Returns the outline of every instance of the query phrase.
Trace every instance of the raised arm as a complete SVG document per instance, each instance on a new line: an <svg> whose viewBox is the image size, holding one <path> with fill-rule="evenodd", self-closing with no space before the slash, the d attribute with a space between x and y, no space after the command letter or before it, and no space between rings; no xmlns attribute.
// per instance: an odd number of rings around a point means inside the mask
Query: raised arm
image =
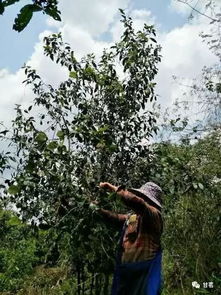
<svg viewBox="0 0 221 295"><path fill-rule="evenodd" d="M100 187L106 188L117 193L121 198L121 199L127 207L131 208L134 212L144 217L144 226L148 227L152 232L162 232L163 229L162 224L162 217L160 211L153 206L150 205L140 197L139 197L132 193L127 190L125 190L121 187L118 187L106 182L102 183L100 183Z"/></svg>
<svg viewBox="0 0 221 295"><path fill-rule="evenodd" d="M127 190L121 189L121 187L118 187L111 184L107 182L103 182L105 183L100 183L100 187L106 188L117 193L121 198L125 205L135 211L136 213L141 215L148 212L146 212L148 209L151 210L150 206L141 198L132 193Z"/></svg>

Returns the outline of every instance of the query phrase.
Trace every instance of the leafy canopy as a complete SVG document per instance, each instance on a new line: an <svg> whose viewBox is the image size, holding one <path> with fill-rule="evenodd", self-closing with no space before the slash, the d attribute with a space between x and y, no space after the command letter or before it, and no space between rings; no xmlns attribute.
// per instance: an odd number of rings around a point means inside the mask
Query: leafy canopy
<svg viewBox="0 0 221 295"><path fill-rule="evenodd" d="M24 110L20 106L16 107L17 114L13 122L11 144L16 151L16 156L11 159L6 154L4 160L14 161L15 170L11 179L6 180L3 197L5 204L12 203L20 210L20 215L24 220L37 221L42 225L47 226L53 233L53 243L58 244L59 239L66 235L72 259L81 265L84 261L79 261L79 257L85 257L85 266L90 263L90 270L100 265L100 269L110 269L109 265L113 262L113 230L105 227L97 215L93 214L89 208L90 201L98 198L102 207L117 210L124 210L116 199L114 194L107 199L105 193L98 191L97 186L100 181L109 181L116 184L140 185L139 180L134 174L136 164L138 159L151 159L151 152L148 146L140 144L144 139L148 142L151 136L157 132L156 115L153 106L156 100L154 78L157 73L157 65L160 60L160 46L156 44L154 27L145 24L143 30L136 32L133 27L132 19L121 10L124 31L119 41L109 49L104 50L100 58L90 54L78 61L69 45L63 42L61 34L54 34L45 39L44 53L55 62L66 68L70 76L56 88L51 85L46 85L36 71L27 66L25 70L27 78L25 83L32 86L35 97L34 104ZM3 130L2 137L6 134L11 133ZM143 172L148 178L148 171ZM107 265L103 263L107 259Z"/></svg>

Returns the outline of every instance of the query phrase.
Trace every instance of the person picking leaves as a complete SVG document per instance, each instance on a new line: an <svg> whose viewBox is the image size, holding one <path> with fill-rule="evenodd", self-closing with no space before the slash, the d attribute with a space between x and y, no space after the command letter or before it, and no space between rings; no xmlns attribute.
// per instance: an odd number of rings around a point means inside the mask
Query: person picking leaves
<svg viewBox="0 0 221 295"><path fill-rule="evenodd" d="M161 211L162 207L162 190L158 185L152 182L148 182L138 189L125 189L123 186L117 187L107 182L101 182L100 187L116 193L127 207L132 210L132 213L126 214L120 214L96 207L97 211L108 219L110 223L115 223L122 227L122 234L120 244L120 249L117 261L112 288L112 295L159 295L162 289L161 268L162 253L161 242L161 237L163 230L163 223Z"/></svg>

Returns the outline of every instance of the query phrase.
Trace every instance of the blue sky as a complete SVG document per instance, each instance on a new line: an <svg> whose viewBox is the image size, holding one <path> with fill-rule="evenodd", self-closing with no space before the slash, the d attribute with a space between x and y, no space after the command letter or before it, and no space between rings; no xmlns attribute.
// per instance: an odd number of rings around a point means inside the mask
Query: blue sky
<svg viewBox="0 0 221 295"><path fill-rule="evenodd" d="M168 31L175 27L182 25L186 22L187 19L185 15L181 15L175 10L173 10L170 6L170 2L172 1L166 0L152 0L154 1L148 0L139 0L134 3L134 7L138 9L146 9L150 10L155 17L156 17L158 22L162 25L163 29L163 30Z"/></svg>
<svg viewBox="0 0 221 295"><path fill-rule="evenodd" d="M34 45L38 42L38 37L41 32L48 28L46 22L47 16L41 13L35 13L31 21L24 31L18 33L12 30L12 25L15 17L22 6L19 3L8 8L3 16L0 17L0 37L1 41L0 52L1 59L0 60L0 68L7 68L11 72L17 71L28 59L31 55L34 49ZM169 0L157 0L153 1L147 0L137 0L135 1L131 1L131 5L133 9L141 9L150 10L152 14L156 19L157 23L160 24L163 31L167 32L176 27L182 26L187 20L187 15L182 15L175 10L171 9ZM108 35L104 34L100 37L106 39ZM20 1L25 3L30 1Z"/></svg>
<svg viewBox="0 0 221 295"><path fill-rule="evenodd" d="M38 39L38 35L45 29L46 25L46 16L41 13L36 13L31 21L24 31L19 33L13 30L12 31L12 27L14 20L20 9L26 2L31 2L29 1L22 1L24 4L16 4L8 7L5 12L3 16L0 16L0 41L1 39L0 54L1 57L0 62L0 68L6 68L10 70L10 71L14 71L21 67L28 58L32 52L34 45Z"/></svg>

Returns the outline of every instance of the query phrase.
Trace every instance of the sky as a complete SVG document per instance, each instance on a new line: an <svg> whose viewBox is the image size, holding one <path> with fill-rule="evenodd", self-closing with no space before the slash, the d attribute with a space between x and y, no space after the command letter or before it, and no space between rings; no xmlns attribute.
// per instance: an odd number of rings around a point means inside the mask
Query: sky
<svg viewBox="0 0 221 295"><path fill-rule="evenodd" d="M29 24L22 33L18 33L12 30L13 21L21 6L17 4L9 7L0 19L0 101L0 120L7 126L13 118L15 104L21 104L25 107L33 102L33 94L29 88L21 83L25 78L22 66L26 63L36 69L46 83L56 85L67 77L67 72L56 65L43 55L42 44L43 37L52 33L61 32L64 40L70 44L78 58L93 52L98 55L113 42L118 40L122 31L119 8L125 9L126 13L133 17L135 29L140 29L144 23L154 24L157 29L157 39L162 47L162 61L159 66L159 72L156 78L157 86L156 91L159 96L159 100L164 106L169 106L186 91L172 79L173 75L182 78L187 82L199 75L203 66L213 64L216 59L199 36L200 31L206 31L208 27L208 20L204 17L196 16L191 22L187 19L191 11L186 5L179 3L175 0L93 0L59 0L59 7L61 11L62 22L57 22L42 13L36 13ZM30 1L23 0L22 6ZM200 1L192 0L193 5Z"/></svg>
<svg viewBox="0 0 221 295"><path fill-rule="evenodd" d="M12 6L7 9L3 17L0 18L0 34L1 38L0 55L2 57L0 61L0 68L6 68L13 72L19 69L30 57L36 43L38 42L40 33L49 28L47 24L47 16L40 13L36 13L30 23L25 30L20 33L13 31L12 28L13 21L22 5L18 3ZM156 19L158 24L162 24L165 32L177 26L183 25L186 21L186 16L174 12L169 5L170 1L165 0L147 1L149 0L127 1L115 1L111 0L112 3L119 3L119 7L116 4L114 7L115 9L112 14L113 16L118 13L117 9L122 7L126 8L130 8L130 10L144 10L151 11L151 13ZM107 31L98 36L100 40L105 40L110 41L111 37L107 29ZM90 11L91 7L89 1L83 1L85 4L85 10ZM79 23L84 18L84 11L81 10L83 5L79 7L82 14L78 19ZM72 0L73 3L80 2L80 0L76 1ZM66 0L61 0L61 2L69 2ZM24 4L30 1L22 1ZM75 5L73 5L73 10L75 10ZM65 15L63 19L65 23ZM84 21L88 22L88 19ZM97 2L102 2L102 0ZM63 7L64 11L65 7Z"/></svg>

